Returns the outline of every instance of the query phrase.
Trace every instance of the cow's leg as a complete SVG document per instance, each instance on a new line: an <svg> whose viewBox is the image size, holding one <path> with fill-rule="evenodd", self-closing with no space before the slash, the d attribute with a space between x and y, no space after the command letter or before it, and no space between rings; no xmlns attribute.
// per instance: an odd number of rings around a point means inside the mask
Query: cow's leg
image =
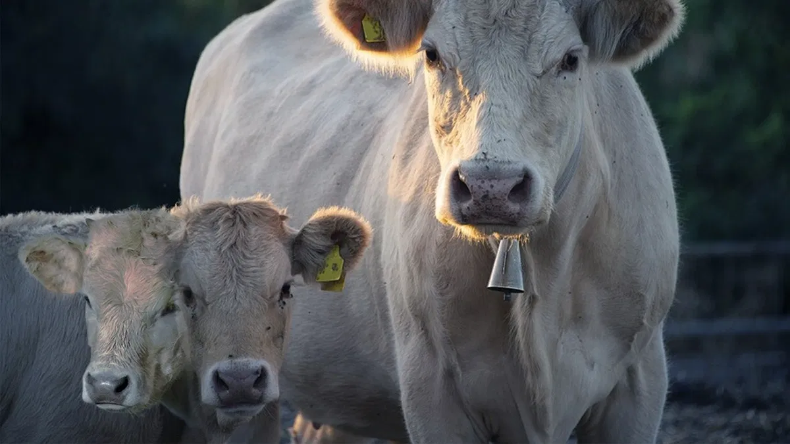
<svg viewBox="0 0 790 444"><path fill-rule="evenodd" d="M463 402L459 395L457 381L451 376L451 372L443 372L432 357L436 355L427 344L420 346L409 346L408 352L403 348L398 352L403 354L398 360L398 368L401 387L401 401L410 441L415 444L458 443L487 443L490 437L484 435L482 424L474 423L474 415L468 414L464 411Z"/></svg>
<svg viewBox="0 0 790 444"><path fill-rule="evenodd" d="M666 360L662 334L657 333L643 352L643 358L628 369L608 397L591 408L577 427L578 443L654 443L657 437L665 403L668 381Z"/></svg>

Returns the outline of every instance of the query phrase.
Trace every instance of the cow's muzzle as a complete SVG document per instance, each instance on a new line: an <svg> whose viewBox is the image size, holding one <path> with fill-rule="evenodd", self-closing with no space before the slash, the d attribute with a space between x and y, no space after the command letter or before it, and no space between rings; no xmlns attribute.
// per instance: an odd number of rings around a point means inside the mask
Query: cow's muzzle
<svg viewBox="0 0 790 444"><path fill-rule="evenodd" d="M534 224L540 205L540 192L542 185L538 177L527 164L512 162L500 162L488 160L470 160L462 162L445 176L447 192L438 198L446 200L438 205L440 219L455 225L476 227L481 231L489 231L507 235L515 235L521 233Z"/></svg>

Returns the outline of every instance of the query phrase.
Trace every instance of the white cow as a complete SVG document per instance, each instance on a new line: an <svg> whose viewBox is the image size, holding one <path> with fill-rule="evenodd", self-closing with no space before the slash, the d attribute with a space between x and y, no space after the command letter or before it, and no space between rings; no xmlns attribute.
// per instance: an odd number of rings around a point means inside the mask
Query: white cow
<svg viewBox="0 0 790 444"><path fill-rule="evenodd" d="M308 290L298 295L281 383L283 396L298 407L307 419L359 435L419 443L458 442L562 442L576 429L579 442L655 442L668 386L662 326L675 294L679 249L678 223L672 179L656 123L629 69L658 54L679 30L685 11L679 0L315 0L277 0L268 7L236 20L207 46L197 66L187 105L181 195L223 198L271 190L296 219L305 219L315 206L344 205L361 212L374 226L373 254L368 254L341 296ZM508 301L486 288L494 257L487 240L492 235L516 237L523 247L525 292Z"/></svg>

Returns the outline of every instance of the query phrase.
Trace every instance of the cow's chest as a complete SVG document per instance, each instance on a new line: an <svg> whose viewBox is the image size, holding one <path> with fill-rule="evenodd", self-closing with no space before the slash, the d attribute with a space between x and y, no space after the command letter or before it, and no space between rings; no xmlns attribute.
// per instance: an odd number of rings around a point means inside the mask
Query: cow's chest
<svg viewBox="0 0 790 444"><path fill-rule="evenodd" d="M521 296L509 302L503 301L501 295L483 290L487 277L484 273L472 271L455 281L462 285L451 285L452 281L432 280L437 278L425 273L422 280L392 276L405 291L399 295L389 294L393 314L402 389L419 393L442 393L433 398L446 400L472 424L477 437L495 442L563 442L585 410L584 405L591 394L584 392L580 398L573 399L568 392L580 382L594 379L594 373L585 362L585 354L565 337L579 338L580 334L571 330L562 334L542 323L540 316L525 324L536 330L525 333L530 339L528 343L517 341L511 316L514 305L519 303ZM528 364L518 357L517 349L526 347L524 353L530 355ZM553 386L552 381L561 373L562 384ZM556 351L561 351L561 362L556 362ZM549 403L535 402L539 399L551 399ZM559 350L548 344L561 345Z"/></svg>
<svg viewBox="0 0 790 444"><path fill-rule="evenodd" d="M455 362L445 362L442 366L446 369L441 381L436 381L437 386L449 387L456 400L456 404L476 430L479 438L488 440L493 443L502 442L552 442L552 424L546 420L548 413L545 409L549 406L534 402L537 394L530 389L519 362L515 357L496 347L488 347L473 354L457 353Z"/></svg>

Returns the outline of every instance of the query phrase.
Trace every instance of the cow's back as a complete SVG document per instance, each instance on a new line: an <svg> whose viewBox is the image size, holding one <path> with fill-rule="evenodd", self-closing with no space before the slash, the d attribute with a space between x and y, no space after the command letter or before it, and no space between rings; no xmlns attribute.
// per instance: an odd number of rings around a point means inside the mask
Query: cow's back
<svg viewBox="0 0 790 444"><path fill-rule="evenodd" d="M84 302L81 296L55 294L48 291L26 272L17 256L19 248L32 233L40 233L65 220L75 221L75 217L40 213L29 216L8 216L0 220L0 321L0 433L0 442L9 443L34 442L139 442L178 441L184 424L160 406L138 416L103 411L82 401L82 376L90 358L86 335Z"/></svg>
<svg viewBox="0 0 790 444"><path fill-rule="evenodd" d="M402 121L404 95L421 94L419 82L410 85L406 79L385 77L363 70L322 33L311 0L278 0L261 10L237 19L214 38L203 51L194 74L185 112L185 144L181 167L180 186L182 197L197 195L205 199L241 197L260 192L278 191L273 197L297 221L304 222L316 207L356 203L357 197L348 195L374 180L384 180L388 163L381 156L391 156L392 139L399 136L399 128L382 129L384 121L395 122Z"/></svg>

